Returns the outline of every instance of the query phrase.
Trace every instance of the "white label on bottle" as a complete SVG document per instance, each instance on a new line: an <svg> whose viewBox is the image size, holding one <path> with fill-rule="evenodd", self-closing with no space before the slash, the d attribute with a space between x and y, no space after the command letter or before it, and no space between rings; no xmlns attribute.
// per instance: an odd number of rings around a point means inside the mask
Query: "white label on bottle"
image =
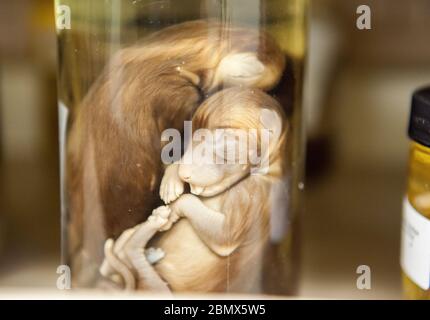
<svg viewBox="0 0 430 320"><path fill-rule="evenodd" d="M428 290L430 286L430 220L423 216L406 200L404 201L402 235L401 254L401 266L410 279L423 289Z"/></svg>
<svg viewBox="0 0 430 320"><path fill-rule="evenodd" d="M65 203L66 195L65 185L66 151L66 146L67 126L69 114L69 110L65 104L60 100L58 104L59 128L60 168L60 186L61 208L61 249L62 261L66 261L64 254L68 251L67 247L68 247L67 241L65 237L67 230L68 220L66 207Z"/></svg>

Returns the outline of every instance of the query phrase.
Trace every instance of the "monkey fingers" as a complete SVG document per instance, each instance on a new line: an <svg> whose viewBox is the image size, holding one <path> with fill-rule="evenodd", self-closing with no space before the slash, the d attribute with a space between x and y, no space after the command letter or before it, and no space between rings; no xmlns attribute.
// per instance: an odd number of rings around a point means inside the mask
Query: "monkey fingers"
<svg viewBox="0 0 430 320"><path fill-rule="evenodd" d="M180 66L178 66L177 68L176 66L176 71L183 77L191 82L194 85L198 87L201 81L200 77L196 74L187 70Z"/></svg>
<svg viewBox="0 0 430 320"><path fill-rule="evenodd" d="M166 168L160 187L160 198L167 204L168 204L174 201L183 194L184 190L184 182L179 178L178 171L178 164L172 164Z"/></svg>
<svg viewBox="0 0 430 320"><path fill-rule="evenodd" d="M164 232L170 230L175 223L180 219L180 216L174 212L172 211L171 210L169 217L168 216L168 221L164 226L159 229L160 232Z"/></svg>
<svg viewBox="0 0 430 320"><path fill-rule="evenodd" d="M163 232L169 230L173 225L175 223L179 220L180 217L175 213L172 210L170 206L162 206L154 210L152 216L159 216L164 219L167 219L167 221L164 225L160 227L158 231Z"/></svg>

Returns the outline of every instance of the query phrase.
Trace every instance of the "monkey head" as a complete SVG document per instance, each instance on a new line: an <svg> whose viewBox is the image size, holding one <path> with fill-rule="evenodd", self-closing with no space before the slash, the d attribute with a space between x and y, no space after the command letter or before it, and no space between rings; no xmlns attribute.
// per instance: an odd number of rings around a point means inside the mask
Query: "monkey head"
<svg viewBox="0 0 430 320"><path fill-rule="evenodd" d="M277 101L261 90L235 87L218 92L203 103L199 108L193 118L193 137L186 150L179 167L179 178L190 185L191 193L196 195L209 197L221 193L250 174L255 174L271 176L280 174L282 162L283 147L286 139L287 125L281 107Z"/></svg>

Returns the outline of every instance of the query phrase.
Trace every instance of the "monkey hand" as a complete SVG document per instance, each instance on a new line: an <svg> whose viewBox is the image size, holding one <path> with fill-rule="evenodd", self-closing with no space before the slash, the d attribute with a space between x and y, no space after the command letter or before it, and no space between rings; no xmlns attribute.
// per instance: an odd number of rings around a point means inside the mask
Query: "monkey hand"
<svg viewBox="0 0 430 320"><path fill-rule="evenodd" d="M172 211L170 206L161 206L153 211L153 215L156 214L162 214L167 220L167 221L158 231L163 232L171 229L172 227L180 218L178 214Z"/></svg>
<svg viewBox="0 0 430 320"><path fill-rule="evenodd" d="M184 190L184 182L180 178L178 172L178 164L172 164L166 168L164 175L161 182L160 191L160 195L161 199L166 203L164 204L169 204L179 198L183 194Z"/></svg>

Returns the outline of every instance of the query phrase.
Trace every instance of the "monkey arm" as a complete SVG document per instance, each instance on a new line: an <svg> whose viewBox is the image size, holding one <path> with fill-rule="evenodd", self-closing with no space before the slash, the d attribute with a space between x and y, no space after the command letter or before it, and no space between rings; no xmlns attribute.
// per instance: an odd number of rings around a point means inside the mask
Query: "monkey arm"
<svg viewBox="0 0 430 320"><path fill-rule="evenodd" d="M165 206L155 209L150 217L143 223L136 227L134 233L129 238L123 249L126 257L132 266L137 275L137 289L150 290L162 292L170 292L170 289L168 285L160 276L148 260L148 258L145 253L145 248L148 242L158 231L162 227L168 222L168 217L171 211Z"/></svg>
<svg viewBox="0 0 430 320"><path fill-rule="evenodd" d="M176 202L172 204L172 210L180 216L188 219L199 237L210 249L220 256L226 257L233 253L238 246L238 243L232 243L231 239L229 236L230 231L226 221L227 220L224 214L211 209L204 205L198 197L190 194L187 194L180 197Z"/></svg>
<svg viewBox="0 0 430 320"><path fill-rule="evenodd" d="M124 283L126 290L142 289L163 292L170 292L169 286L160 276L154 268L153 264L164 258L164 252L159 248L146 248L148 241L168 222L168 218L171 212L168 207L163 206L154 210L151 216L143 223L125 231L115 242L112 239L108 239L105 244L105 260L100 268L100 272L104 277L109 279L119 285Z"/></svg>

